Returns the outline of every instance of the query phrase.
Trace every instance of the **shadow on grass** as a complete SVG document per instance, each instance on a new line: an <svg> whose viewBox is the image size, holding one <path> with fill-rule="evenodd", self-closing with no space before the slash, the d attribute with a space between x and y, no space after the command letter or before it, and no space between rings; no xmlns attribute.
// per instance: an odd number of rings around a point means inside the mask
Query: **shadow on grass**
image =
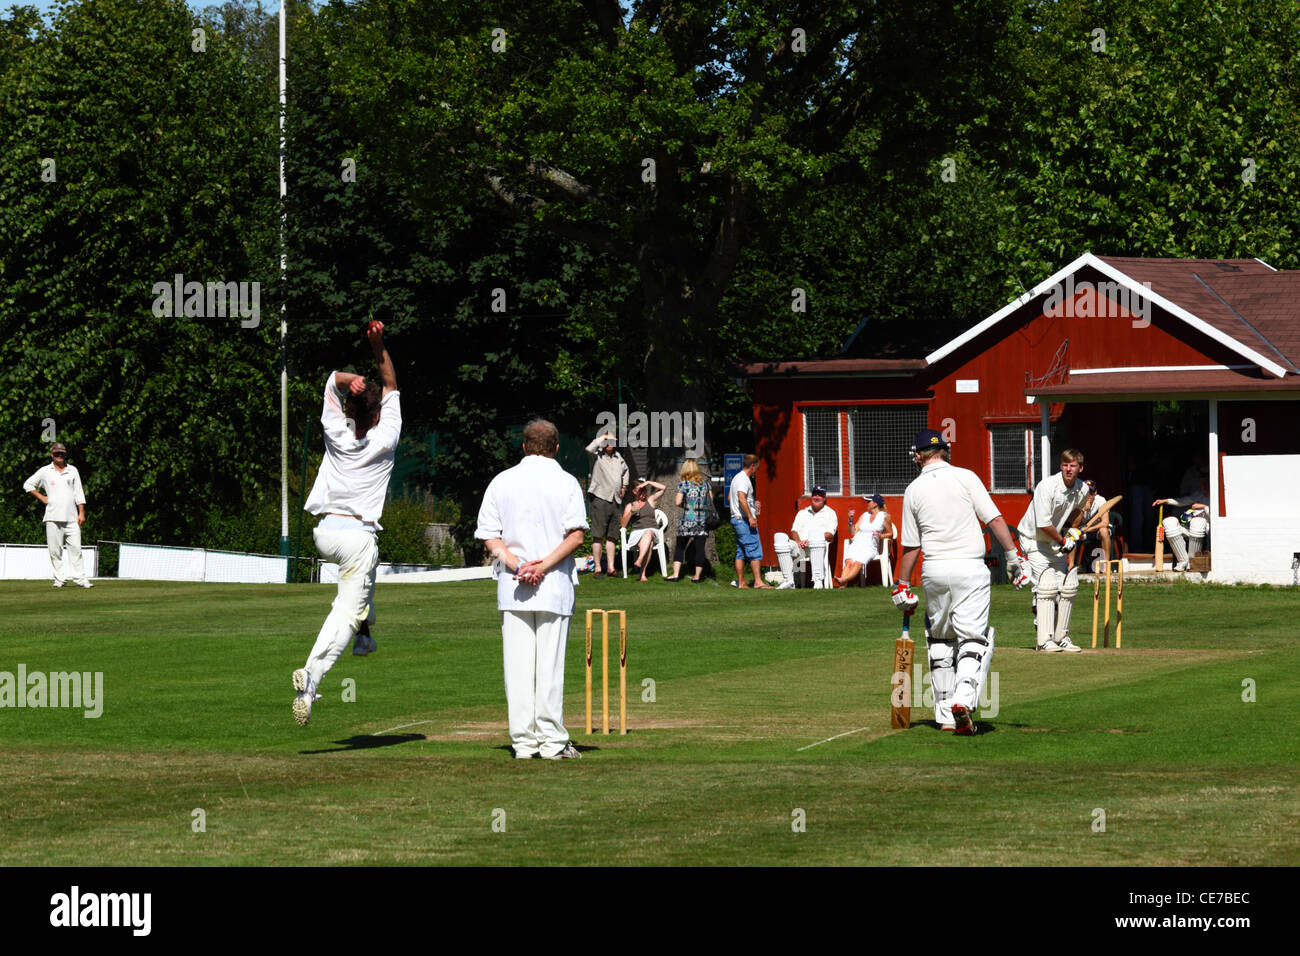
<svg viewBox="0 0 1300 956"><path fill-rule="evenodd" d="M310 755L378 748L425 740L424 734L403 734L378 736L372 735L359 735L335 741L340 747L328 749L300 751L304 755Z"/></svg>
<svg viewBox="0 0 1300 956"><path fill-rule="evenodd" d="M1000 729L998 725L992 724L986 721L974 720L976 733L973 736L985 736L989 734L995 733ZM951 735L951 731L943 732L937 722L932 720L914 722L914 726L923 726ZM1004 724L1001 726L1009 726L1019 728L1027 726L1020 724Z"/></svg>

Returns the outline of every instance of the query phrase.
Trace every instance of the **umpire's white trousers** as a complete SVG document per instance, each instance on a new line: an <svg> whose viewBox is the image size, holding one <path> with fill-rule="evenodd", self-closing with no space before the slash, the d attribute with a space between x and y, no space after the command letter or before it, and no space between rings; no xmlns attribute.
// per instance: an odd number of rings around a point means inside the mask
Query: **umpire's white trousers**
<svg viewBox="0 0 1300 956"><path fill-rule="evenodd" d="M551 757L562 751L570 739L563 722L563 698L564 664L570 616L549 612L503 611L502 627L504 672L510 736L516 758L528 758L540 753L541 757Z"/></svg>
<svg viewBox="0 0 1300 956"><path fill-rule="evenodd" d="M961 655L961 643L968 641L984 642L988 625L991 590L989 570L982 559L925 560L922 569L922 580L932 641L953 643L957 648L956 681L953 703L960 703L973 710L977 707L980 687L980 663Z"/></svg>
<svg viewBox="0 0 1300 956"><path fill-rule="evenodd" d="M319 555L339 565L338 592L304 667L309 677L308 691L314 693L320 682L346 648L363 622L370 616L378 558L376 537L373 531L362 530L358 520L356 530L342 530L319 526L314 529L313 535Z"/></svg>
<svg viewBox="0 0 1300 956"><path fill-rule="evenodd" d="M45 521L48 549L53 571L53 580L56 585L62 585L65 581L63 555L66 544L72 580L78 584L86 582L81 547L81 535L79 523L75 520L65 522Z"/></svg>

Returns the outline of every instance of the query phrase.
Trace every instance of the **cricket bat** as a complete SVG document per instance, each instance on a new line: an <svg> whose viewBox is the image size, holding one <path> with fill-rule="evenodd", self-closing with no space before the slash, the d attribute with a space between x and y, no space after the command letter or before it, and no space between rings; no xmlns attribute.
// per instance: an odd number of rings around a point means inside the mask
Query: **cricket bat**
<svg viewBox="0 0 1300 956"><path fill-rule="evenodd" d="M896 641L894 660L894 671L891 684L891 727L905 729L910 728L910 706L912 690L914 643L910 636L910 613L904 613L903 618L902 634Z"/></svg>
<svg viewBox="0 0 1300 956"><path fill-rule="evenodd" d="M1122 500L1123 496L1115 496L1104 503L1089 520L1082 530L1083 533L1091 533L1097 531L1106 526L1109 520L1108 515L1110 511L1116 504Z"/></svg>
<svg viewBox="0 0 1300 956"><path fill-rule="evenodd" d="M1070 525L1071 529L1078 529L1086 514L1092 507L1096 494L1096 487L1094 482L1088 481L1086 485L1089 491L1082 505L1075 513ZM1070 554L1067 560L1067 568L1073 568L1078 564L1080 548L1076 547Z"/></svg>
<svg viewBox="0 0 1300 956"><path fill-rule="evenodd" d="M1157 572L1162 572L1164 569L1164 555L1165 537L1163 527L1163 504L1159 506L1159 513L1156 534L1156 539L1154 559L1154 567Z"/></svg>

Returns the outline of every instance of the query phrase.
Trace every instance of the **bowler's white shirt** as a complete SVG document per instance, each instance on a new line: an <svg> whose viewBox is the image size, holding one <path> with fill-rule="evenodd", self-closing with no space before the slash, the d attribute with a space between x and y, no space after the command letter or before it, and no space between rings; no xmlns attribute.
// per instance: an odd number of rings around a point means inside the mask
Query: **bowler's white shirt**
<svg viewBox="0 0 1300 956"><path fill-rule="evenodd" d="M343 410L344 391L337 387L333 371L326 382L321 418L326 448L316 480L305 504L305 510L314 515L329 513L353 515L378 527L395 458L395 449L400 437L402 421L399 392L395 390L382 397L380 421L361 439L356 438Z"/></svg>
<svg viewBox="0 0 1300 956"><path fill-rule="evenodd" d="M544 558L558 547L569 531L588 528L585 501L578 481L563 470L555 459L540 455L527 455L517 465L498 474L487 487L478 516L475 537L482 540L500 538L512 554L526 562ZM569 616L573 613L577 572L574 557L570 556L544 576L540 585L533 587L514 580L513 571L494 561L493 575L498 585L498 609L502 611L540 611Z"/></svg>
<svg viewBox="0 0 1300 956"><path fill-rule="evenodd" d="M1022 539L1045 543L1054 541L1039 528L1051 526L1061 531L1070 515L1081 506L1088 493L1088 486L1081 478L1076 477L1073 487L1067 488L1061 473L1058 472L1039 482L1034 491L1033 498L1017 527ZM1094 502L1093 511L1098 506Z"/></svg>
<svg viewBox="0 0 1300 956"><path fill-rule="evenodd" d="M48 499L42 521L67 522L77 520L78 512L77 505L85 505L85 498L79 474L75 466L67 465L61 473L51 462L40 469L23 483L24 492L30 492L39 486Z"/></svg>
<svg viewBox="0 0 1300 956"><path fill-rule="evenodd" d="M828 505L824 505L819 512L813 513L811 506L799 510L791 526L796 538L825 546L826 542L825 533L830 532L833 536L838 532L839 522L838 514Z"/></svg>
<svg viewBox="0 0 1300 956"><path fill-rule="evenodd" d="M1001 514L984 486L973 472L940 460L928 463L904 493L901 544L904 548L921 547L926 561L983 558L987 551L981 525L986 525Z"/></svg>

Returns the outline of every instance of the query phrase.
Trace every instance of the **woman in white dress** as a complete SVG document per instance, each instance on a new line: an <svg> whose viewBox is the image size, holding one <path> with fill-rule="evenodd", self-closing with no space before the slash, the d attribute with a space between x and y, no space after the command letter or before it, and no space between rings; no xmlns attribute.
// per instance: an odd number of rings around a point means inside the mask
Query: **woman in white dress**
<svg viewBox="0 0 1300 956"><path fill-rule="evenodd" d="M884 509L884 499L880 494L863 497L867 503L854 531L854 536L845 550L845 559L842 574L836 579L841 586L846 586L860 575L864 567L880 553L884 541L894 538L895 533L891 517Z"/></svg>

